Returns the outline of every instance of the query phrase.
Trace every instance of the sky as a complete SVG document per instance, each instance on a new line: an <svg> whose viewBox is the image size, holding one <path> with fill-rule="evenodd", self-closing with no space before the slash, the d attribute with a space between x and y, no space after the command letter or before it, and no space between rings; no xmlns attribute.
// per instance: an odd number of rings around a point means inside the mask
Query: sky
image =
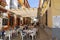
<svg viewBox="0 0 60 40"><path fill-rule="evenodd" d="M38 8L39 2L39 0L28 0L28 2L30 6L30 7L34 8Z"/></svg>

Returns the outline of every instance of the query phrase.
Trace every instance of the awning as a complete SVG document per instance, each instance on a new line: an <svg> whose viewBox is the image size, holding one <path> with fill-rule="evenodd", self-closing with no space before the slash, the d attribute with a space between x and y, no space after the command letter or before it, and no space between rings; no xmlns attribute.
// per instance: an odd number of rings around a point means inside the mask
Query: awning
<svg viewBox="0 0 60 40"><path fill-rule="evenodd" d="M5 10L0 4L0 12L7 12L6 8Z"/></svg>
<svg viewBox="0 0 60 40"><path fill-rule="evenodd" d="M23 8L19 9L12 9L10 10L16 14L21 15L23 17L37 17L37 8L28 8L30 9L26 8Z"/></svg>

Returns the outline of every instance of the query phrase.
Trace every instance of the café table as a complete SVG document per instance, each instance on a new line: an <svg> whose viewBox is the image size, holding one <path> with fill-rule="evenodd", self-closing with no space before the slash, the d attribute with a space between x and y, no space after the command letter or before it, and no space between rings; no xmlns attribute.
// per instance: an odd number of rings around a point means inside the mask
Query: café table
<svg viewBox="0 0 60 40"><path fill-rule="evenodd" d="M32 40L33 40L34 35L35 36L36 36L37 28L33 28L29 30L22 30L28 34L30 34L28 35L32 37ZM37 37L35 37L35 38L36 38Z"/></svg>

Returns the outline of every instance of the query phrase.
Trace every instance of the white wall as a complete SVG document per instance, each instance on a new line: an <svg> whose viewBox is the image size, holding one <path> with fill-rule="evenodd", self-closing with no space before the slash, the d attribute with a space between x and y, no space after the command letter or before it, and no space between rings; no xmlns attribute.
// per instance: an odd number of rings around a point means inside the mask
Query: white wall
<svg viewBox="0 0 60 40"><path fill-rule="evenodd" d="M13 4L12 6L15 8L18 8L18 0L12 0Z"/></svg>
<svg viewBox="0 0 60 40"><path fill-rule="evenodd" d="M6 1L7 4L5 8L8 9L10 9L10 0L6 0Z"/></svg>

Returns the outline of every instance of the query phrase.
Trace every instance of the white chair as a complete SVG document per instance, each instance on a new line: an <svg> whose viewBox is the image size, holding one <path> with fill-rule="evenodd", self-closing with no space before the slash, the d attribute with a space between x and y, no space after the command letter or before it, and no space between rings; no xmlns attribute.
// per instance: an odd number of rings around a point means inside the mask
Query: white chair
<svg viewBox="0 0 60 40"><path fill-rule="evenodd" d="M2 39L0 39L0 40L4 40Z"/></svg>
<svg viewBox="0 0 60 40"><path fill-rule="evenodd" d="M23 31L20 31L22 39L23 40L23 38L28 34L21 32Z"/></svg>
<svg viewBox="0 0 60 40"><path fill-rule="evenodd" d="M16 31L18 37L18 31L19 33L20 29L19 27Z"/></svg>
<svg viewBox="0 0 60 40"><path fill-rule="evenodd" d="M4 33L5 35L5 37L9 37L9 40L11 40L10 36L11 37L10 31L9 33L8 31Z"/></svg>
<svg viewBox="0 0 60 40"><path fill-rule="evenodd" d="M35 29L31 30L32 33L28 35L32 37L32 40L34 40L34 36L36 39L36 34L37 30Z"/></svg>
<svg viewBox="0 0 60 40"><path fill-rule="evenodd" d="M5 34L5 37L9 37L9 40L11 40L12 35L12 31L7 31L3 34Z"/></svg>

